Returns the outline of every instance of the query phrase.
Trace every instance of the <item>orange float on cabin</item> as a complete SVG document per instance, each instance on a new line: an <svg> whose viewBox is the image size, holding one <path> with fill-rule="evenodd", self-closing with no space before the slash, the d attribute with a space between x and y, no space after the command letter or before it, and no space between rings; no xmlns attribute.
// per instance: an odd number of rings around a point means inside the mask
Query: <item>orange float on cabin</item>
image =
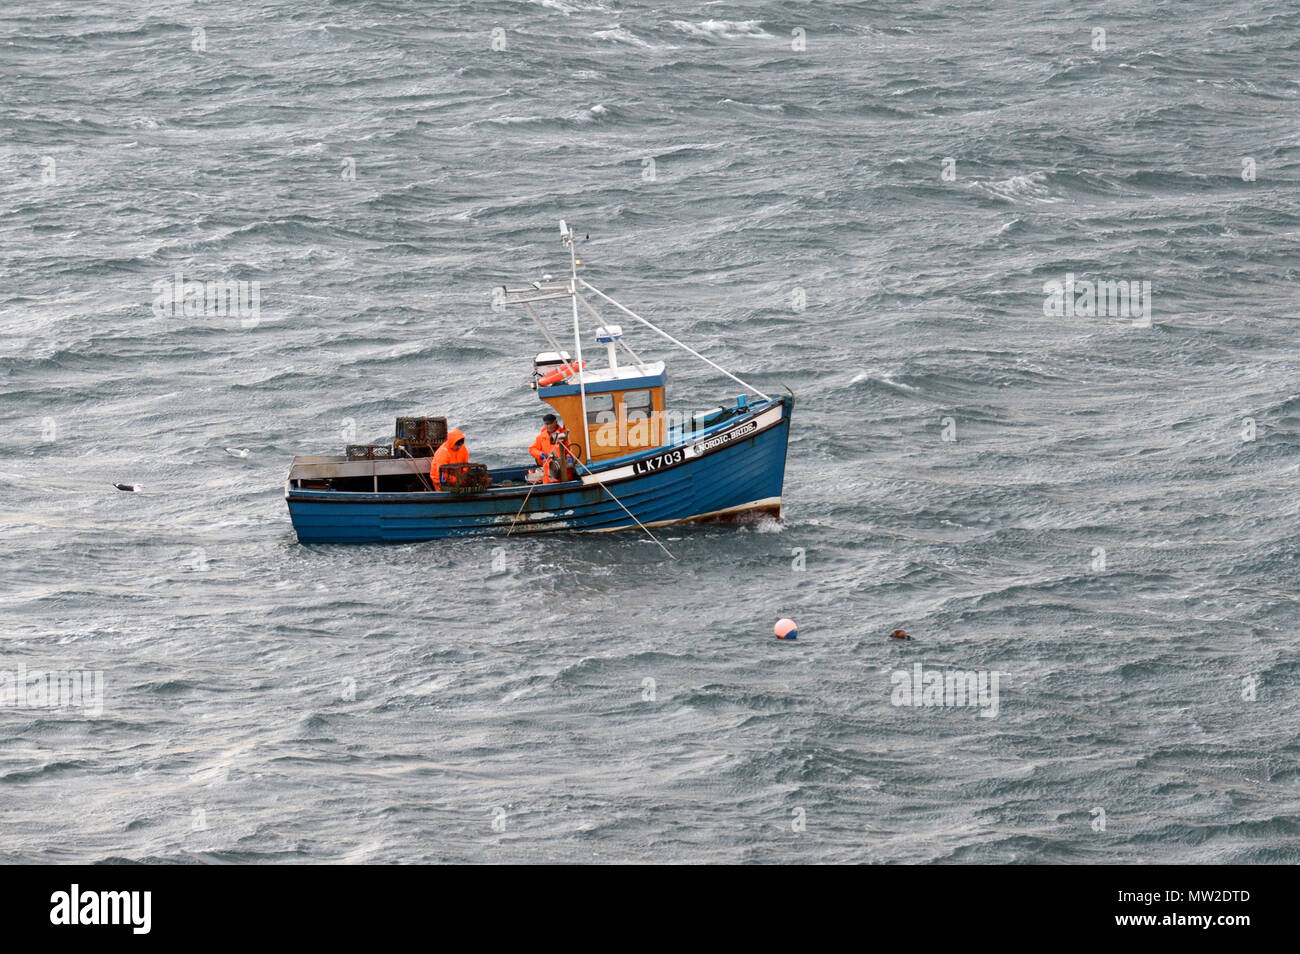
<svg viewBox="0 0 1300 954"><path fill-rule="evenodd" d="M544 387L552 385L576 373L581 370L586 366L586 361L580 362L571 362L551 371L541 378L538 383L538 387Z"/></svg>
<svg viewBox="0 0 1300 954"><path fill-rule="evenodd" d="M552 407L578 442L574 456L580 463L596 462L659 446L667 441L664 390L666 375L663 361L645 362L636 357L634 365L620 365L615 354L615 346L622 334L620 326L609 325L598 328L596 342L606 346L609 368L597 370L582 370L581 385L568 380L579 370L567 353L547 352L538 355L534 365L537 372L550 367L538 380L538 397ZM585 394L586 427L583 426L584 409L582 390ZM580 446L588 437L592 446L588 448Z"/></svg>

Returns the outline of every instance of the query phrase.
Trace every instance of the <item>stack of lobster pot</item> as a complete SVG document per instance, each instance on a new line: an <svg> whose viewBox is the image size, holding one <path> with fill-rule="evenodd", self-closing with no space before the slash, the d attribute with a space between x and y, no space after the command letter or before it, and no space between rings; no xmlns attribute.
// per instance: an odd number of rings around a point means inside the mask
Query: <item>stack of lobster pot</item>
<svg viewBox="0 0 1300 954"><path fill-rule="evenodd" d="M446 417L398 417L396 423L393 450L396 457L432 457L439 446L445 442L448 431Z"/></svg>
<svg viewBox="0 0 1300 954"><path fill-rule="evenodd" d="M393 448L389 445L346 445L346 455L347 461L388 460L394 457Z"/></svg>

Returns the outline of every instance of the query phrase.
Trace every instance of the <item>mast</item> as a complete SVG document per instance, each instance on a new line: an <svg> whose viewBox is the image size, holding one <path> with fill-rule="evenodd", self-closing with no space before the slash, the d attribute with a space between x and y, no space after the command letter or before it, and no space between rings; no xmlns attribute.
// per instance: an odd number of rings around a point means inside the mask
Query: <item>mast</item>
<svg viewBox="0 0 1300 954"><path fill-rule="evenodd" d="M588 426L588 417L586 405L585 379L582 352L577 290L578 280L576 269L576 254L572 231L561 219L560 230L563 241L570 251L571 263L571 279L568 292L572 300L575 353L577 365L584 439L583 452L589 461L591 448Z"/></svg>

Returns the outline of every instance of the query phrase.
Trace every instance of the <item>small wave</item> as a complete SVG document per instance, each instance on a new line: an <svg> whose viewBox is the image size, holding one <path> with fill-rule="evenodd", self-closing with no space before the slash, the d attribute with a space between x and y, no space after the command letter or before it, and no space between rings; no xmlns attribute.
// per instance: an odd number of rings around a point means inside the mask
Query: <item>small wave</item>
<svg viewBox="0 0 1300 954"><path fill-rule="evenodd" d="M724 105L738 106L750 109L767 112L784 112L784 107L780 104L761 104L749 103L729 98L725 98L720 102Z"/></svg>
<svg viewBox="0 0 1300 954"><path fill-rule="evenodd" d="M616 25L612 28L595 32L591 35L598 39L606 39L646 49L655 49L654 45L643 40L620 26Z"/></svg>
<svg viewBox="0 0 1300 954"><path fill-rule="evenodd" d="M0 776L0 783L10 783L34 781L65 772L82 770L88 764L85 760L77 759L47 763L35 769L14 771Z"/></svg>
<svg viewBox="0 0 1300 954"><path fill-rule="evenodd" d="M1053 196L1046 183L1046 174L1040 171L1025 175L1015 175L1003 180L993 181L977 181L971 187L972 191L996 200L1014 204L1038 202L1045 203L1054 203L1062 201L1059 197Z"/></svg>
<svg viewBox="0 0 1300 954"><path fill-rule="evenodd" d="M759 21L745 21L708 20L697 23L681 20L673 20L670 24L680 31L694 37L711 40L749 39L758 38L772 38L772 34L767 33L759 25Z"/></svg>
<svg viewBox="0 0 1300 954"><path fill-rule="evenodd" d="M583 12L606 12L606 8L600 3L584 5L580 5L564 2L564 0L531 0L541 7L557 11L566 15Z"/></svg>

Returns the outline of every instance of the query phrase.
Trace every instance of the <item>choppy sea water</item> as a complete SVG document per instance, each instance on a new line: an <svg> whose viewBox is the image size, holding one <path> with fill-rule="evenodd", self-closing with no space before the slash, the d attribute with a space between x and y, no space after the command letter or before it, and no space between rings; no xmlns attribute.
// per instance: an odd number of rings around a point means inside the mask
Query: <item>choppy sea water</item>
<svg viewBox="0 0 1300 954"><path fill-rule="evenodd" d="M1295 307L1300 244L1300 10L1291 2L693 3L667 9L639 2L101 4L55 0L0 11L0 535L0 670L102 672L103 710L0 706L0 858L12 861L509 861L1292 862L1300 859L1300 747L1297 743L1297 452L1300 436ZM467 431L477 460L517 462L539 426L528 363L542 343L525 317L490 309L491 287L562 269L561 216L581 234L585 277L767 391L797 393L782 521L663 531L674 562L641 535L468 540L385 547L298 546L281 495L289 458L388 434L397 414L443 414ZM156 285L179 273L189 280L259 282L257 319L155 313ZM1150 283L1150 317L1045 314L1046 287L1065 280ZM920 672L1000 674L996 707L896 706L897 677ZM669 361L671 405L696 410L732 399L736 386L631 331L634 348ZM780 616L799 622L798 643L771 639Z"/></svg>

